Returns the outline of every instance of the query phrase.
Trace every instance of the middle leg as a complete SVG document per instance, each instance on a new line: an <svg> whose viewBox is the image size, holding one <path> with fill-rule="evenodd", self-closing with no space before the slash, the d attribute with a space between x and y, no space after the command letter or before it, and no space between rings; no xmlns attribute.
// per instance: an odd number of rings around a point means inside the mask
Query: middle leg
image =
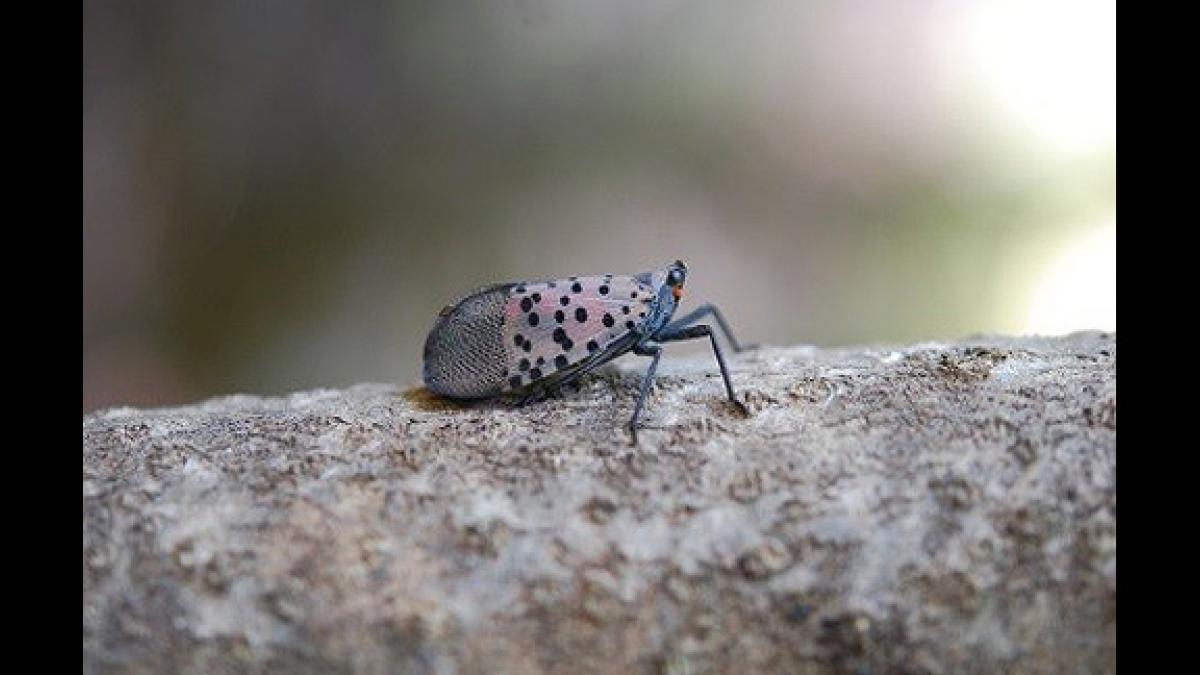
<svg viewBox="0 0 1200 675"><path fill-rule="evenodd" d="M708 337L712 346L722 376L729 400L733 403L744 413L748 413L746 407L737 399L733 389L727 366L721 349L710 326L702 325L685 327L674 330L668 326L652 337L657 342L663 342L678 341Z"/></svg>

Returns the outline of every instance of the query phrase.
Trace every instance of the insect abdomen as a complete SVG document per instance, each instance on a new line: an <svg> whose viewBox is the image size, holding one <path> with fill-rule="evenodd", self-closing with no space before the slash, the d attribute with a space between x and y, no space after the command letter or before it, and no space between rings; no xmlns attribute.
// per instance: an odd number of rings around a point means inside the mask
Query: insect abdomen
<svg viewBox="0 0 1200 675"><path fill-rule="evenodd" d="M436 394L453 398L484 398L499 395L505 382L507 362L503 331L505 305L509 284L484 289L468 296L443 312L427 338L424 349L424 380L427 387Z"/></svg>

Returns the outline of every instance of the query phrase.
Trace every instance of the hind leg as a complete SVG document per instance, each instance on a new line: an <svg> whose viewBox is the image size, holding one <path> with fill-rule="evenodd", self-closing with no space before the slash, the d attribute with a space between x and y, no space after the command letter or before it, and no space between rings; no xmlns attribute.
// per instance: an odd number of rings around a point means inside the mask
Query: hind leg
<svg viewBox="0 0 1200 675"><path fill-rule="evenodd" d="M637 425L650 385L653 380L661 354L661 347L654 345L642 345L633 348L633 352L638 355L652 357L651 363L645 374L629 425L633 444L637 445Z"/></svg>

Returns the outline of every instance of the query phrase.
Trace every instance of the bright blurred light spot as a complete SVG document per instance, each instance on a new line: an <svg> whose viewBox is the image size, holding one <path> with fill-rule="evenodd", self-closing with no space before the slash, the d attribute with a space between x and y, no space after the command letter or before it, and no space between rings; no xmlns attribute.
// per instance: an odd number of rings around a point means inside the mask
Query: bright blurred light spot
<svg viewBox="0 0 1200 675"><path fill-rule="evenodd" d="M1083 152L1114 145L1116 123L1115 2L1106 0L1014 0L1005 2L967 3L966 27L961 34L970 61L1004 113L1025 125L1041 140L1054 149L1067 153Z"/></svg>
<svg viewBox="0 0 1200 675"><path fill-rule="evenodd" d="M1116 223L1111 223L1075 240L1056 256L1034 281L1026 323L1026 332L1046 335L1061 334L1084 329L1114 330L1116 321Z"/></svg>

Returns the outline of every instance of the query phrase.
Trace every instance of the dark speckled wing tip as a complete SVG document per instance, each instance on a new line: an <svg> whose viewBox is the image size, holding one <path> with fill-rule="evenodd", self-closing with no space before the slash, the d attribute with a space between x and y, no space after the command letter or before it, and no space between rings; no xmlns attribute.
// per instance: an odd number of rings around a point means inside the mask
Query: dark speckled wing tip
<svg viewBox="0 0 1200 675"><path fill-rule="evenodd" d="M506 356L502 333L505 302L510 284L489 287L472 293L443 311L428 336L424 348L423 377L427 388L434 393L451 398L484 398L498 395L504 383Z"/></svg>

